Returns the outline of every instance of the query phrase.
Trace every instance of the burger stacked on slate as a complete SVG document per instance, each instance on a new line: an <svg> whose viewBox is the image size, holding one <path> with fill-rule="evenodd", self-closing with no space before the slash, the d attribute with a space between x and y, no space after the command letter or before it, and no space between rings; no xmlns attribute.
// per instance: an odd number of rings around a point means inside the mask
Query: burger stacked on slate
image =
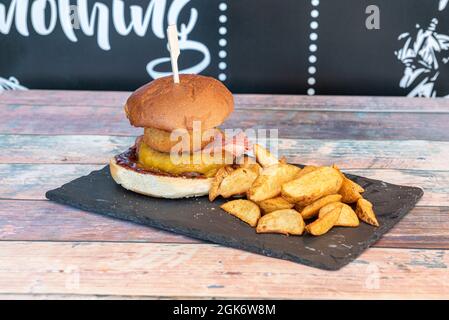
<svg viewBox="0 0 449 320"><path fill-rule="evenodd" d="M144 135L137 138L135 145L125 152L112 158L110 162L110 171L114 180L128 190L155 197L177 198L206 195L209 191L212 179L229 157L222 156L223 161L205 161L204 154L211 154L206 150L216 150L219 145L224 156L227 151L235 160L248 148L246 137L242 139L232 139L230 144L218 128L233 111L234 103L232 94L221 82L213 78L197 75L180 75L180 83L175 84L171 76L157 79L140 88L129 97L125 106L126 114L132 126L144 127ZM174 160L173 155L183 156L184 161ZM186 133L181 138L178 133Z"/></svg>

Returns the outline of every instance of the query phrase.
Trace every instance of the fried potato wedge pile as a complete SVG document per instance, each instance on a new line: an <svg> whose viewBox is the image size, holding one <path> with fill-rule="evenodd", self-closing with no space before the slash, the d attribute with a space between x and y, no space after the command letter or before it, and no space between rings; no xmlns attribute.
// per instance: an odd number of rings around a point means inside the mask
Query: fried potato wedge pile
<svg viewBox="0 0 449 320"><path fill-rule="evenodd" d="M218 170L213 180L209 195L210 201L214 201L217 197L229 198L234 196L245 197L241 199L228 201L221 206L223 210L256 228L256 233L275 233L298 236L307 233L313 236L319 236L327 233L334 227L358 227L362 221L378 228L379 223L374 212L372 204L362 196L365 190L361 186L344 175L336 165L330 166L308 166L301 168L287 163L284 157L280 160L260 145L255 144L253 151L256 159L245 156L241 165L226 166Z"/></svg>

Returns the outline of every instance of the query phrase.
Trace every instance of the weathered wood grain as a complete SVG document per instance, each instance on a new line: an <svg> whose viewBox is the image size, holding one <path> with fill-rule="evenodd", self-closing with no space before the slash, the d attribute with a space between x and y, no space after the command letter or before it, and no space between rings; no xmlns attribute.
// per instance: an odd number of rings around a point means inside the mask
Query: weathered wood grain
<svg viewBox="0 0 449 320"><path fill-rule="evenodd" d="M5 92L0 95L0 103L4 104L23 105L37 106L42 105L69 106L94 106L117 107L123 107L123 106L131 92L105 91L94 91L60 90L30 90L26 91L17 91Z"/></svg>
<svg viewBox="0 0 449 320"><path fill-rule="evenodd" d="M0 108L0 116L3 120L0 124L0 133L9 134L73 134L136 135L143 130L132 127L127 120L123 110L114 108L100 107L75 107L63 108L56 106L42 106L8 105L10 106Z"/></svg>
<svg viewBox="0 0 449 320"><path fill-rule="evenodd" d="M262 129L279 129L279 137L286 138L315 139L331 139L418 140L449 141L449 132L446 127L449 122L449 113L399 113L353 112L338 112L287 110L268 110L256 109L251 111L237 109L223 125L223 128ZM74 107L63 108L56 106L41 106L7 105L0 108L0 134L52 134L135 135L141 133L142 129L131 127L121 108L95 107Z"/></svg>
<svg viewBox="0 0 449 320"><path fill-rule="evenodd" d="M91 164L104 164L108 162L111 157L122 152L134 144L135 137L111 136L79 135L59 135L55 136L47 135L0 135L0 163L31 163L59 163L74 164L78 163Z"/></svg>
<svg viewBox="0 0 449 320"><path fill-rule="evenodd" d="M183 243L193 243L200 242L190 238L148 227L105 217L48 201L0 200L0 241L10 241L14 240L27 241L113 241L138 242Z"/></svg>
<svg viewBox="0 0 449 320"><path fill-rule="evenodd" d="M279 156L286 156L289 162L325 165L336 163L343 169L378 168L433 170L449 170L449 142L435 141L400 140L384 140L380 141L368 140L287 139L279 139ZM0 135L0 163L40 163L55 164L59 163L102 164L107 163L112 156L125 150L134 143L134 137L113 136L69 135L50 136L46 135Z"/></svg>
<svg viewBox="0 0 449 320"><path fill-rule="evenodd" d="M63 300L149 300L172 299L177 299L181 300L183 297L159 297L137 296L130 296L108 295L90 295L68 294L0 294L0 300Z"/></svg>
<svg viewBox="0 0 449 320"><path fill-rule="evenodd" d="M323 165L329 165L334 163L344 169L360 169L369 168L427 170L449 170L449 162L445 159L449 159L449 142L439 141L407 140L338 140L316 139L279 139L279 153L285 156L290 163L299 163Z"/></svg>
<svg viewBox="0 0 449 320"><path fill-rule="evenodd" d="M205 297L278 298L437 298L449 295L449 256L445 250L369 249L354 262L337 272L323 271L281 260L269 258L241 251L208 244L186 244L86 243L0 242L0 293L5 294L62 294L164 296Z"/></svg>
<svg viewBox="0 0 449 320"><path fill-rule="evenodd" d="M424 190L424 197L419 201L419 205L442 206L449 206L449 199L448 195L449 185L449 171L436 171L414 170L392 170L388 169L382 170L372 169L374 170L366 169L357 169L353 170L345 170L345 172L354 174L401 185L415 186L420 187Z"/></svg>
<svg viewBox="0 0 449 320"><path fill-rule="evenodd" d="M276 110L288 109L316 111L347 111L384 112L412 112L416 113L429 112L445 113L449 112L449 101L440 98L434 99L424 99L400 97L345 96L319 96L283 95L239 94L234 94L236 108L250 108L254 107L263 109ZM114 107L121 108L124 104L131 92L122 92L104 91L100 93L93 91L67 91L45 90L30 90L32 91L10 92L5 92L0 97L0 104L30 105L34 106L43 105L66 106L95 106Z"/></svg>
<svg viewBox="0 0 449 320"><path fill-rule="evenodd" d="M44 199L44 195L46 191L57 187L83 175L86 175L92 171L100 169L104 165L87 165L75 164L71 165L59 164L0 164L0 198L7 199ZM381 180L392 183L404 185L417 186L424 188L424 195L419 205L440 206L449 206L449 199L447 196L447 190L449 190L449 171L400 170L388 169L356 169L352 170L346 170L346 172Z"/></svg>
<svg viewBox="0 0 449 320"><path fill-rule="evenodd" d="M340 111L389 112L428 112L447 113L449 110L449 104L447 100L443 99L422 99L402 97L386 97L364 96L312 96L290 95L274 95L252 94L236 94L235 97L237 107L249 108L249 106L253 106L257 108L275 110L287 110L291 109L298 110L303 110Z"/></svg>
<svg viewBox="0 0 449 320"><path fill-rule="evenodd" d="M48 201L34 201L0 200L0 241L99 241L181 243L199 243L200 241L160 230L117 220L79 210L68 206L64 206ZM373 247L409 248L449 249L449 207L416 207L408 214L390 231L377 242Z"/></svg>
<svg viewBox="0 0 449 320"><path fill-rule="evenodd" d="M327 272L284 261L217 246L158 230L107 218L43 200L46 191L103 166L110 156L128 147L142 130L130 126L123 112L123 105L130 92L33 91L0 93L0 200L0 209L0 297L108 297L165 298L169 297L206 298L216 297L233 298L439 298L449 296L448 250L449 236L449 181L448 142L449 100L369 97L235 95L236 111L223 127L260 128L280 128L281 150L291 162L323 164L337 163L348 172L400 184L422 186L425 190L424 197L416 208L369 250L353 263L338 272Z"/></svg>
<svg viewBox="0 0 449 320"><path fill-rule="evenodd" d="M53 189L78 177L89 174L91 171L100 169L105 165L47 165L43 164L38 165L22 164L0 164L0 199L45 199L45 191Z"/></svg>

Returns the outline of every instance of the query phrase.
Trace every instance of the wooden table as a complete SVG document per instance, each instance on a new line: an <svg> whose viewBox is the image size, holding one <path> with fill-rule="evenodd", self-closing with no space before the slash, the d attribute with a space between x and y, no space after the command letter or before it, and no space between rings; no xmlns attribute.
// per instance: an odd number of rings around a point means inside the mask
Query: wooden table
<svg viewBox="0 0 449 320"><path fill-rule="evenodd" d="M30 91L0 93L0 298L130 298L382 298L449 298L449 100L437 99L432 100L399 98L236 95L236 110L226 127L280 128L281 152L292 162L315 164L337 164L345 171L394 183L424 187L425 193L418 206L377 243L352 263L337 272L325 271L199 241L174 234L103 217L46 201L44 195L46 191L105 165L111 156L128 147L142 130L131 127L125 117L122 107L129 93L105 92Z"/></svg>

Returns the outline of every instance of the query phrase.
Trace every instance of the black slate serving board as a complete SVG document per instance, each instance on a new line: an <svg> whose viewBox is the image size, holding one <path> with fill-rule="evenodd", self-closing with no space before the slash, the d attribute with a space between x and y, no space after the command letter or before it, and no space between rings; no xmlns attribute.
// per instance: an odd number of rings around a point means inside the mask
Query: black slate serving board
<svg viewBox="0 0 449 320"><path fill-rule="evenodd" d="M205 197L172 200L147 197L128 191L115 183L109 173L109 165L104 168L74 180L56 189L47 192L46 197L50 200L92 212L170 231L196 238L272 257L284 259L327 270L338 270L356 258L367 248L375 242L413 208L424 192L420 188L395 185L362 177L347 175L365 189L364 197L373 203L380 225L376 228L361 222L360 226L356 228L335 227L325 235L318 237L306 235L300 237L274 234L256 234L255 230L243 222L218 208L226 200L218 199L212 203Z"/></svg>

